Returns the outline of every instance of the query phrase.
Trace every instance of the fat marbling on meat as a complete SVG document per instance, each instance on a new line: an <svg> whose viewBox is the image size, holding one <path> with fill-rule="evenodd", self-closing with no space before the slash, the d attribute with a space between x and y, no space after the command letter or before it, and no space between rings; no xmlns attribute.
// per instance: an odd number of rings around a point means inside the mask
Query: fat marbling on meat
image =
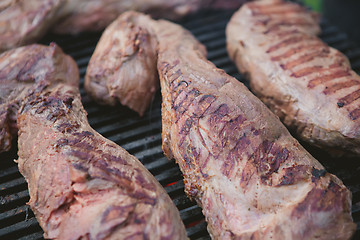
<svg viewBox="0 0 360 240"><path fill-rule="evenodd" d="M1 76L7 75L6 85L16 87L23 88L17 116L19 159L17 160L20 171L28 183L30 198L29 204L45 233L44 237L54 239L187 239L186 232L178 211L166 192L156 180L136 158L114 143L106 139L90 127L87 118L87 114L82 105L79 90L79 75L76 63L59 48L54 43L49 46L33 45L11 50L0 56L0 65L7 59L11 59L0 72ZM33 87L24 87L25 82ZM9 96L13 92L8 91Z"/></svg>
<svg viewBox="0 0 360 240"><path fill-rule="evenodd" d="M212 239L349 239L355 230L351 215L351 193L336 176L332 175L297 142L274 114L241 83L216 67L206 59L206 49L187 31L178 25L164 20L156 21L145 15L134 12L123 13L110 27L113 35L112 42L118 42L120 49L123 43L131 41L133 35L149 32L148 37L156 37L151 42L156 43L153 60L158 71L163 99L162 108L162 129L163 150L168 158L175 158L183 173L186 193L202 207L208 226L208 230ZM133 58L134 62L130 66L145 64L143 58ZM105 51L101 62L112 61L111 56L107 59ZM134 31L129 35L129 27ZM123 26L120 28L112 28L112 26ZM103 45L101 40L98 47ZM104 34L110 35L108 31Z"/></svg>
<svg viewBox="0 0 360 240"><path fill-rule="evenodd" d="M334 154L340 155L344 154L356 156L360 156L360 77L352 70L348 60L342 53L326 44L316 36L320 31L317 19L313 14L297 4L276 0L265 2L255 2L246 4L235 13L228 24L226 31L228 52L240 71L250 79L250 86L254 93L279 116L281 120L303 140L328 150Z"/></svg>

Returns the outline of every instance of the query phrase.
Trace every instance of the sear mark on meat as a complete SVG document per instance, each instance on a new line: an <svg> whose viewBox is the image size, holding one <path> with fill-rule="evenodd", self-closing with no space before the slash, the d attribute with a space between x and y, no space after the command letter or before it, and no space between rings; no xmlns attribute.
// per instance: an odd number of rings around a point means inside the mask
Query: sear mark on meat
<svg viewBox="0 0 360 240"><path fill-rule="evenodd" d="M107 36L121 36L118 42L127 42L129 35L125 34L128 27L140 26L152 32L152 37L156 38L155 55L154 61L160 80L163 101L162 106L162 137L164 154L169 158L175 158L183 174L186 194L202 207L212 239L349 239L357 227L351 219L351 193L336 176L326 172L321 164L302 148L281 123L277 117L242 84L216 67L206 59L206 49L190 33L177 25L163 20L156 21L142 14L134 12L128 12L121 15L112 25L124 25L122 29L110 27L106 31ZM271 14L278 14L285 11L275 9L279 3L275 4ZM303 12L295 5L288 5L295 9L294 13ZM103 61L108 61L105 55ZM274 53L279 54L274 48Z"/></svg>
<svg viewBox="0 0 360 240"><path fill-rule="evenodd" d="M294 3L278 0L274 3L265 1L249 3L240 8L233 16L227 27L226 33L228 53L236 64L240 72L245 73L250 81L250 86L256 95L292 130L303 140L327 150L331 153L355 156L360 154L360 77L352 70L347 58L337 50L330 47L316 36L320 31L317 17L312 13ZM287 23L279 25L278 22Z"/></svg>
<svg viewBox="0 0 360 240"><path fill-rule="evenodd" d="M58 239L186 239L186 231L177 209L163 188L138 160L116 144L106 139L91 128L87 120L86 113L81 103L79 88L79 72L73 59L66 55L55 44L49 46L33 45L8 51L0 55L0 66L8 65L0 70L0 76L8 76L1 79L1 91L5 100L0 106L6 110L2 116L1 120L8 118L10 113L17 117L17 124L11 127L18 129L18 167L28 183L30 199L29 204L44 231L44 238ZM10 112L11 104L17 104L17 111ZM0 126L11 134L7 124Z"/></svg>

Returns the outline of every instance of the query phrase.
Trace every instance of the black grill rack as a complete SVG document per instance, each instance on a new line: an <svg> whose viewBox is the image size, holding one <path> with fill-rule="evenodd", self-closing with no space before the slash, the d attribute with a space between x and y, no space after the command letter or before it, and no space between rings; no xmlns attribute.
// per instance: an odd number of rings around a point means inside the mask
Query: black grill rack
<svg viewBox="0 0 360 240"><path fill-rule="evenodd" d="M167 160L162 153L161 144L161 97L159 91L150 108L142 119L130 110L122 106L112 107L99 106L90 100L84 91L83 84L83 79L88 62L102 33L87 33L74 36L62 36L49 34L41 42L47 44L54 40L67 53L75 59L79 67L81 76L81 91L83 103L88 113L88 118L91 126L101 134L123 147L139 159L165 188L180 211L181 216L187 229L188 236L192 239L210 239L201 210L195 203L190 201L184 194L184 186L178 166L172 161ZM17 159L16 141L11 152L0 154L0 239L19 239L26 240L43 239L43 233L31 210L26 204L29 198L26 182L18 171L16 163L12 160ZM247 84L228 57L225 46L225 27L234 11L204 11L184 19L179 23L192 32L208 49L208 59L234 77ZM338 176L353 193L353 205L352 212L354 220L357 224L357 231L353 239L360 239L360 159L342 159L331 158L321 151L305 146L317 158L324 164L328 171ZM360 48L350 41L345 34L323 20L321 24L323 32L321 38L330 45L340 50L348 56L354 69L360 73Z"/></svg>

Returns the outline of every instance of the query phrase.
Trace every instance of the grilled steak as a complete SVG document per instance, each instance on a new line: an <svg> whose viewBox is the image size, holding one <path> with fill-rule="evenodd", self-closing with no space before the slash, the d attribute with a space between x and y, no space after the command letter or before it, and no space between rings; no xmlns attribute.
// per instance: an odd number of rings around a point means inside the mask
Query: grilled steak
<svg viewBox="0 0 360 240"><path fill-rule="evenodd" d="M3 0L0 4L0 52L18 46L34 42L40 39L46 31L50 29L58 33L69 33L73 34L85 31L98 31L103 29L109 24L121 13L127 10L135 10L149 13L154 16L173 19L177 19L187 14L198 11L201 8L231 8L235 9L241 6L242 3L249 0L176 0L169 1L165 0L82 0Z"/></svg>
<svg viewBox="0 0 360 240"><path fill-rule="evenodd" d="M18 112L17 125L19 129L19 169L28 182L30 198L29 203L45 233L45 238L64 239L186 239L186 231L175 206L162 187L136 158L114 143L104 138L90 127L80 99L78 70L74 61L54 45L48 47L33 45L5 53L12 59L12 68L8 76L21 76L23 81L33 82L35 75L43 79L39 82L33 83L34 87L26 91ZM44 60L42 69L35 71L45 52L54 57ZM6 83L16 85L18 81L11 77ZM19 56L28 56L26 65L24 61Z"/></svg>
<svg viewBox="0 0 360 240"><path fill-rule="evenodd" d="M338 51L330 47L315 36L320 30L317 22L311 14L297 4L280 1L273 1L272 3L256 2L244 5L239 11L235 13L228 25L226 31L228 52L240 71L249 77L251 87L255 94L272 109L288 127L296 132L301 139L320 147L334 151L338 154L360 155L360 77L352 70L347 58Z"/></svg>
<svg viewBox="0 0 360 240"><path fill-rule="evenodd" d="M155 60L160 80L163 99L162 112L163 136L163 150L168 158L175 158L184 176L185 190L189 197L195 199L202 208L208 224L208 229L213 239L349 239L356 228L350 215L351 203L351 193L338 178L327 172L320 163L316 160L293 138L275 115L241 83L216 67L206 59L206 49L190 33L177 25L163 20L156 21L140 13L128 12L120 16L114 24L123 28L113 28L114 38L119 37L118 42L123 43L132 40L119 38L133 36L126 33L129 27L138 32L146 31L150 33L149 37L156 37L156 56Z"/></svg>
<svg viewBox="0 0 360 240"><path fill-rule="evenodd" d="M16 127L17 112L24 98L31 92L36 92L36 90L44 81L64 83L77 87L79 80L77 67L70 58L69 56L63 54L61 50L56 45L52 44L49 48L39 45L32 45L25 48L19 48L8 51L0 55L0 152L6 151L11 148L11 141L13 137L17 135L17 125Z"/></svg>
<svg viewBox="0 0 360 240"><path fill-rule="evenodd" d="M86 74L84 87L88 94L96 101L103 104L115 105L118 101L122 104L137 112L141 117L150 104L159 85L159 83L156 66L156 51L157 41L150 24L146 22L139 24L132 24L132 20L137 22L137 18L127 21L114 21L104 32L89 62ZM120 34L113 34L115 32Z"/></svg>

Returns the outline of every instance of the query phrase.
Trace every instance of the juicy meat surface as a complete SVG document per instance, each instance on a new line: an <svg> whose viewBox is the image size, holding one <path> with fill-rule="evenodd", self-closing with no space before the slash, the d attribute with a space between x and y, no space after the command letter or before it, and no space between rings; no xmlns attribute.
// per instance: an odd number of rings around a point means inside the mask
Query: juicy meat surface
<svg viewBox="0 0 360 240"><path fill-rule="evenodd" d="M87 120L87 114L81 103L79 88L79 74L75 62L54 45L49 47L34 45L3 53L13 60L10 73L0 71L1 76L23 76L22 81L32 83L35 87L29 88L21 101L17 121L19 136L18 166L28 183L30 198L29 204L45 233L44 237L54 239L186 239L186 231L175 206L163 188L138 160L116 144L106 139L91 128ZM35 71L45 52L51 53L53 57L45 60L43 68ZM5 83L16 85L18 81L11 78ZM26 64L19 52L23 54L29 53ZM35 75L43 80L33 83ZM46 63L52 66L52 68L45 67Z"/></svg>
<svg viewBox="0 0 360 240"><path fill-rule="evenodd" d="M206 49L190 33L178 25L162 20L156 21L140 13L128 12L121 15L116 21L119 26L127 26L143 31L145 27L156 39L156 66L159 74L163 99L162 112L162 126L163 150L168 158L175 158L183 173L186 193L202 207L211 237L215 239L349 239L355 230L351 215L351 193L337 177L327 172L319 162L315 159L293 138L275 115L241 83L216 67L206 59ZM127 27L115 29L112 34L123 37L131 37L127 33ZM130 41L122 38L120 42Z"/></svg>
<svg viewBox="0 0 360 240"><path fill-rule="evenodd" d="M258 97L272 109L288 127L296 132L301 139L323 148L328 149L338 154L360 155L360 77L352 70L348 60L343 54L327 45L320 39L315 36L320 30L318 23L308 11L296 4L277 0L271 3L261 2L248 3L235 13L228 24L226 31L228 52L240 71L250 79L250 87Z"/></svg>
<svg viewBox="0 0 360 240"><path fill-rule="evenodd" d="M7 51L0 55L0 152L7 151L11 148L12 138L17 135L17 127L16 123L18 110L24 98L31 92L36 92L38 87L45 81L54 82L62 82L77 87L79 80L77 67L69 56L63 54L61 49L52 43L49 47L38 45L32 45L27 47L23 47Z"/></svg>
<svg viewBox="0 0 360 240"><path fill-rule="evenodd" d="M87 31L99 31L103 29L113 21L118 15L127 10L135 10L148 13L155 17L159 17L173 19L179 19L187 14L195 12L202 8L230 8L235 9L241 6L247 0L177 0L76 0L2 0L0 3L0 52L19 46L38 41L44 35L46 31L51 30L58 33L71 34Z"/></svg>

